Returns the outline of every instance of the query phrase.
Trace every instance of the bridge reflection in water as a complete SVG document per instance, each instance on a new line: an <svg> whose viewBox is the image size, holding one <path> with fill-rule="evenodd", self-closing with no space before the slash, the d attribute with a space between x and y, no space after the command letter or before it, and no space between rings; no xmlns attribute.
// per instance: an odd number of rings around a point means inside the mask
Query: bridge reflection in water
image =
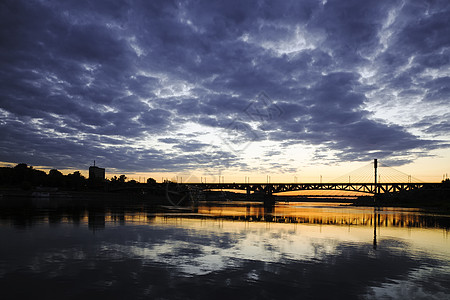
<svg viewBox="0 0 450 300"><path fill-rule="evenodd" d="M109 225L116 225L137 224L141 225L153 223L157 219L213 219L235 221L303 224L314 224L344 226L361 226L435 228L450 229L450 220L449 216L423 212L418 209L394 208L384 207L380 210L369 207L357 207L346 204L317 202L301 202L279 203L267 205L261 202L245 202L231 201L201 202L196 206L179 209L173 209L169 207L149 206L144 202L125 203L115 202L96 202L94 206L90 201L82 203L63 203L56 202L44 209L30 202L26 210L3 207L0 213L0 220L9 221L19 227L29 227L36 223L64 223L87 224L91 230L101 229Z"/></svg>
<svg viewBox="0 0 450 300"><path fill-rule="evenodd" d="M246 223L282 223L294 225L301 224L320 226L345 226L349 228L373 228L373 250L378 248L377 240L380 230L400 228L419 228L442 229L447 236L450 228L450 216L426 213L417 209L391 208L376 209L372 208L356 207L343 204L317 202L289 203L281 203L274 205L268 205L245 202L219 202L213 203L209 202L198 206L192 211L153 212L149 211L129 211L106 211L104 215L104 221L96 219L97 224L103 229L106 224L135 225L158 224L165 223L185 225L187 220L222 222L220 221L236 222L236 224ZM91 229L95 230L94 223L88 219Z"/></svg>
<svg viewBox="0 0 450 300"><path fill-rule="evenodd" d="M353 226L372 226L375 224L379 226L392 227L444 228L448 229L450 225L447 217L442 217L432 214L416 213L420 210L414 209L383 208L382 210L375 210L372 208L359 208L345 205L339 206L335 203L330 204L324 203L308 203L302 203L280 204L269 206L247 204L241 205L222 205L216 206L212 205L198 206L199 217L204 218L217 218L255 222L259 221L266 222L287 223L320 224Z"/></svg>
<svg viewBox="0 0 450 300"><path fill-rule="evenodd" d="M441 281L443 287L433 294L448 296L450 292L447 279L450 273L450 258L448 233L449 217L414 210L385 208L381 210L322 203L280 203L270 206L254 202L200 202L198 206L171 208L152 205L147 200L108 198L16 199L0 201L0 236L2 241L0 265L2 299L32 299L34 295L48 295L49 290L55 298L92 298L210 299L212 294L224 299L233 297L271 299L281 298L294 299L301 295L313 299L363 299L381 286L390 293L392 280L403 280L397 286L403 290L406 284L412 285L411 291L416 293L418 287L435 286Z"/></svg>
<svg viewBox="0 0 450 300"><path fill-rule="evenodd" d="M134 211L106 209L100 214L85 214L84 221L89 224L92 229L103 227L107 224L131 224L142 225L154 223L156 218L161 219L188 219L221 220L252 222L260 222L325 225L348 226L361 226L429 228L440 228L450 230L450 217L424 213L417 209L383 208L382 210L370 208L360 208L346 205L338 206L334 203L311 203L279 204L267 206L261 204L249 203L226 204L217 202L197 206L193 211L171 211L167 212L155 211Z"/></svg>

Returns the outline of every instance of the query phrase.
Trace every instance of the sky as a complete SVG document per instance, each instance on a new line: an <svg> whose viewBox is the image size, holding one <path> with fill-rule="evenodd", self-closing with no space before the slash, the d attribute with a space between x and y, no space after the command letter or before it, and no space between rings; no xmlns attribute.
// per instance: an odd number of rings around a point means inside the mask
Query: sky
<svg viewBox="0 0 450 300"><path fill-rule="evenodd" d="M450 169L450 4L446 1L347 0L239 1L140 1L127 0L107 1L71 1L3 0L0 5L0 161L4 166L23 162L39 168L55 168L69 172L87 169L95 160L97 165L106 168L107 176L127 173L129 178L153 177L159 181L166 178L188 181L267 181L317 181L321 174L325 181L366 165L374 159L426 181L439 181Z"/></svg>

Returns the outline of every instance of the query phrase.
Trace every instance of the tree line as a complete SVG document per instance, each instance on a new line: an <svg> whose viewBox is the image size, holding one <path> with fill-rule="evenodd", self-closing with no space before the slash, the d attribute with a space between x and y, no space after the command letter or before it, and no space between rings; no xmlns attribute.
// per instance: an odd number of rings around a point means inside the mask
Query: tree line
<svg viewBox="0 0 450 300"><path fill-rule="evenodd" d="M93 182L86 178L78 171L65 175L56 169L51 169L47 174L45 171L39 170L27 165L26 163L20 163L13 167L0 167L0 186L20 188L26 190L30 190L36 187L56 187L66 189L77 190L108 185L130 185L139 184L134 180L127 181L127 177L125 175L115 176L110 179L106 179L100 182L99 181ZM157 183L152 177L147 180L148 185L149 184Z"/></svg>

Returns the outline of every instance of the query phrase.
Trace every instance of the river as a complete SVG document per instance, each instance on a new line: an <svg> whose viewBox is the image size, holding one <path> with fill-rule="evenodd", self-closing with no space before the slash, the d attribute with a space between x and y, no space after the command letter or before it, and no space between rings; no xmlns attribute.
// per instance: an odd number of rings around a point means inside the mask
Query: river
<svg viewBox="0 0 450 300"><path fill-rule="evenodd" d="M0 299L267 299L450 299L450 216L416 209L384 208L377 209L327 203L281 203L268 207L260 203L232 202L215 202L201 203L192 210L155 207L143 201L96 201L42 198L2 200L0 215Z"/></svg>

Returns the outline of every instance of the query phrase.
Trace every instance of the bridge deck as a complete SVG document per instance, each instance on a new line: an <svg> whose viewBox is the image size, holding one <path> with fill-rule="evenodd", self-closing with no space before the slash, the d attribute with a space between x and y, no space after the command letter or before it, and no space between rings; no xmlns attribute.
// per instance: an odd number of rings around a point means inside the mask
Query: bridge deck
<svg viewBox="0 0 450 300"><path fill-rule="evenodd" d="M432 189L441 187L441 183L400 183L377 183L376 185L373 183L183 183L183 185L205 190L223 189L234 190L244 190L248 192L258 192L271 194L291 191L314 190L336 190L358 192L373 194L376 192L379 193L393 193L397 192L421 189Z"/></svg>
<svg viewBox="0 0 450 300"><path fill-rule="evenodd" d="M131 190L154 189L155 187L160 190L173 189L181 191L186 188L190 189L205 190L241 190L250 193L263 193L269 195L279 193L295 191L345 191L372 194L395 193L405 191L424 189L437 189L442 187L442 183L405 183L400 182L396 183L366 183L184 183L180 184L174 183L158 183L154 185L140 184L130 187L125 186L112 189L111 191Z"/></svg>

